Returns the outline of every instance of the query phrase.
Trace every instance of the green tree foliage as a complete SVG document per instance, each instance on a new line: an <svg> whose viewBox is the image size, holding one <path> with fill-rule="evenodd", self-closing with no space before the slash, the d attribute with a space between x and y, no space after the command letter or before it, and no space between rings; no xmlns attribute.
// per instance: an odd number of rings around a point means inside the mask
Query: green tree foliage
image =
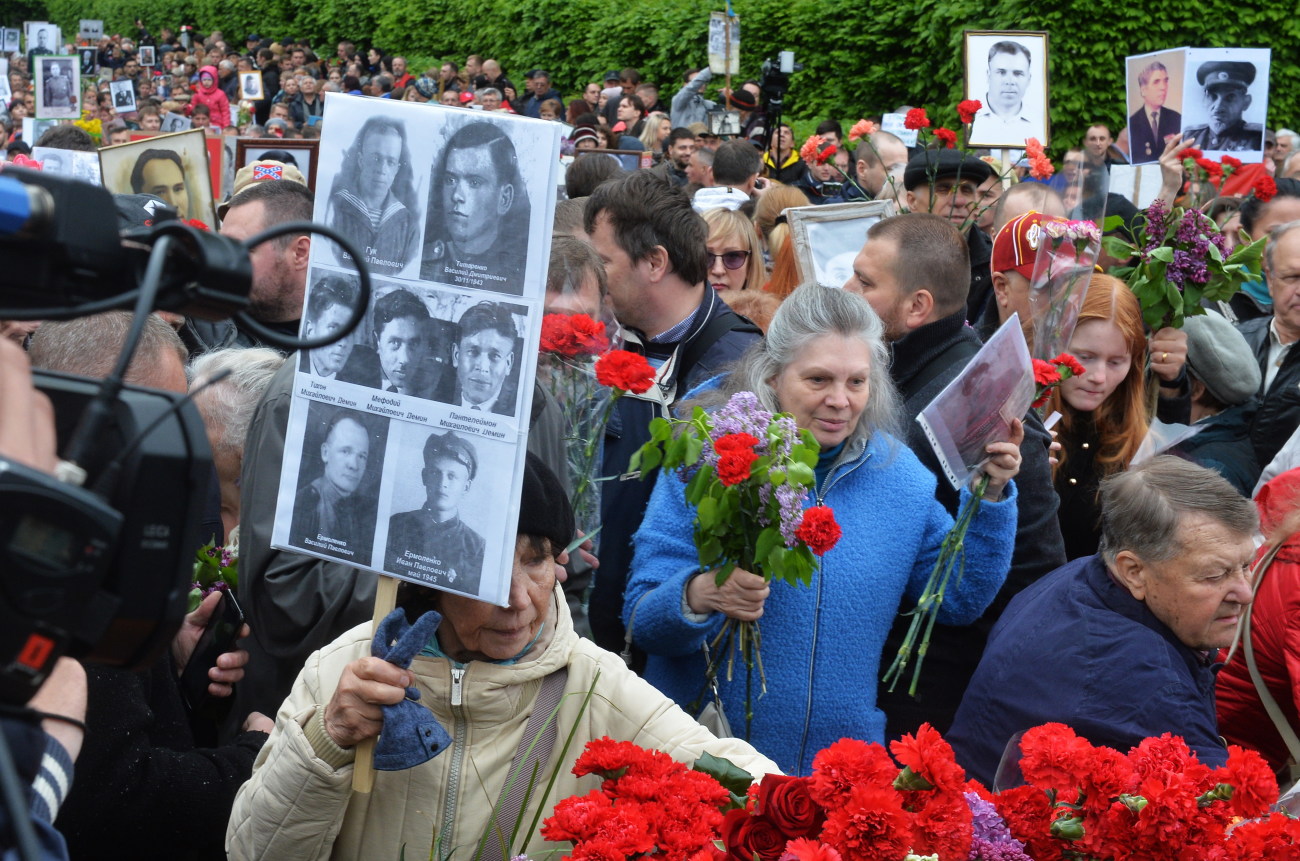
<svg viewBox="0 0 1300 861"><path fill-rule="evenodd" d="M1052 148L1058 152L1080 140L1087 125L1101 120L1116 128L1124 119L1123 56L1178 46L1272 47L1274 60L1269 107L1269 125L1294 125L1300 118L1300 77L1288 73L1300 39L1300 18L1284 4L1166 6L1156 12L1141 4L1110 2L1085 7L1062 0L918 0L909 4L872 4L847 0L732 0L742 20L742 78L758 77L762 59L792 49L805 70L795 74L786 101L786 115L807 122L832 116L846 123L906 104L926 106L938 123L956 124L955 104L962 96L962 30L1044 30L1050 34ZM237 44L249 30L271 37L308 37L327 54L340 37L410 57L413 68L475 53L496 57L520 87L527 69L545 67L567 96L610 69L634 66L671 96L685 67L704 64L708 7L689 0L500 0L487 6L462 0L426 0L422 3L340 0L48 0L46 17L74 33L78 18L103 18L108 32L134 32L133 21L141 16L151 28L190 21L203 32L219 28Z"/></svg>

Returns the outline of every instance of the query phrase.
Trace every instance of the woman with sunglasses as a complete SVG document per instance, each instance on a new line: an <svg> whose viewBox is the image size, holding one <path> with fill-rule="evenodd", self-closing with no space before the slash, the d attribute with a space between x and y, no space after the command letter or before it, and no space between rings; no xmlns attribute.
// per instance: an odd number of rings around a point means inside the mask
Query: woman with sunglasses
<svg viewBox="0 0 1300 861"><path fill-rule="evenodd" d="M760 241L752 222L740 212L724 209L715 209L705 212L703 216L708 226L707 248L708 254L708 285L725 295L726 291L759 290L766 278Z"/></svg>

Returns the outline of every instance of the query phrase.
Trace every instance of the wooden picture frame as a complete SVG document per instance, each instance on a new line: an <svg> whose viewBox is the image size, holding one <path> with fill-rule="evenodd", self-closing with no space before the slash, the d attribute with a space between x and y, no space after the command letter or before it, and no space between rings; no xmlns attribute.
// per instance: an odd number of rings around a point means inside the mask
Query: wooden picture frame
<svg viewBox="0 0 1300 861"><path fill-rule="evenodd" d="M266 157L265 152L279 150L294 156L294 164L303 174L310 189L315 191L320 141L315 139L247 138L241 137L236 139L234 172L252 163Z"/></svg>

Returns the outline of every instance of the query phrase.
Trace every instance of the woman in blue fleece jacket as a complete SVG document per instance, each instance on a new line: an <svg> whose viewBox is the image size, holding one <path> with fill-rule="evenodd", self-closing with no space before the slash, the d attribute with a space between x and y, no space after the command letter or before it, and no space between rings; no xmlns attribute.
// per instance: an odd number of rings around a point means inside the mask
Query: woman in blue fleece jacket
<svg viewBox="0 0 1300 861"><path fill-rule="evenodd" d="M624 608L624 620L637 645L650 654L645 677L684 707L703 701L705 660L702 645L716 634L727 616L749 621L761 617L762 657L768 693L760 697L757 677L753 681L753 718L749 742L792 774L808 774L814 753L845 736L883 743L886 718L874 705L884 641L904 596L919 597L953 520L934 498L935 478L896 437L897 398L889 379L881 322L863 299L846 291L808 286L796 290L780 307L763 342L750 349L710 400L721 401L738 391L753 391L765 409L792 413L800 427L810 429L822 447L815 496L804 503L832 506L844 536L824 557L809 589L778 584L773 594L759 576L738 570L719 588L711 572L701 575L692 535L693 511L684 498L684 484L675 473L660 476L635 541L635 556ZM989 488L967 535L964 575L947 591L938 620L945 624L968 624L977 619L999 589L1009 568L1016 523L1015 489L1010 480L1019 470L1022 429L1016 421L1013 439L989 445ZM720 695L732 728L743 729L746 675L739 665L731 683L719 674Z"/></svg>

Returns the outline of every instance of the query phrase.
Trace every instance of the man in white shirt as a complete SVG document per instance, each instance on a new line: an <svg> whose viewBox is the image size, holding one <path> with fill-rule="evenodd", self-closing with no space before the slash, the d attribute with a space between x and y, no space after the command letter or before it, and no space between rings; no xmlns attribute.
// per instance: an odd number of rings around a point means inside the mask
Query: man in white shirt
<svg viewBox="0 0 1300 861"><path fill-rule="evenodd" d="M1042 135L1039 125L1025 115L1024 96L1031 80L1031 54L1023 44L1010 41L998 41L989 50L988 84L982 109L975 116L969 137L973 144L1013 146L1022 146L1027 138Z"/></svg>

